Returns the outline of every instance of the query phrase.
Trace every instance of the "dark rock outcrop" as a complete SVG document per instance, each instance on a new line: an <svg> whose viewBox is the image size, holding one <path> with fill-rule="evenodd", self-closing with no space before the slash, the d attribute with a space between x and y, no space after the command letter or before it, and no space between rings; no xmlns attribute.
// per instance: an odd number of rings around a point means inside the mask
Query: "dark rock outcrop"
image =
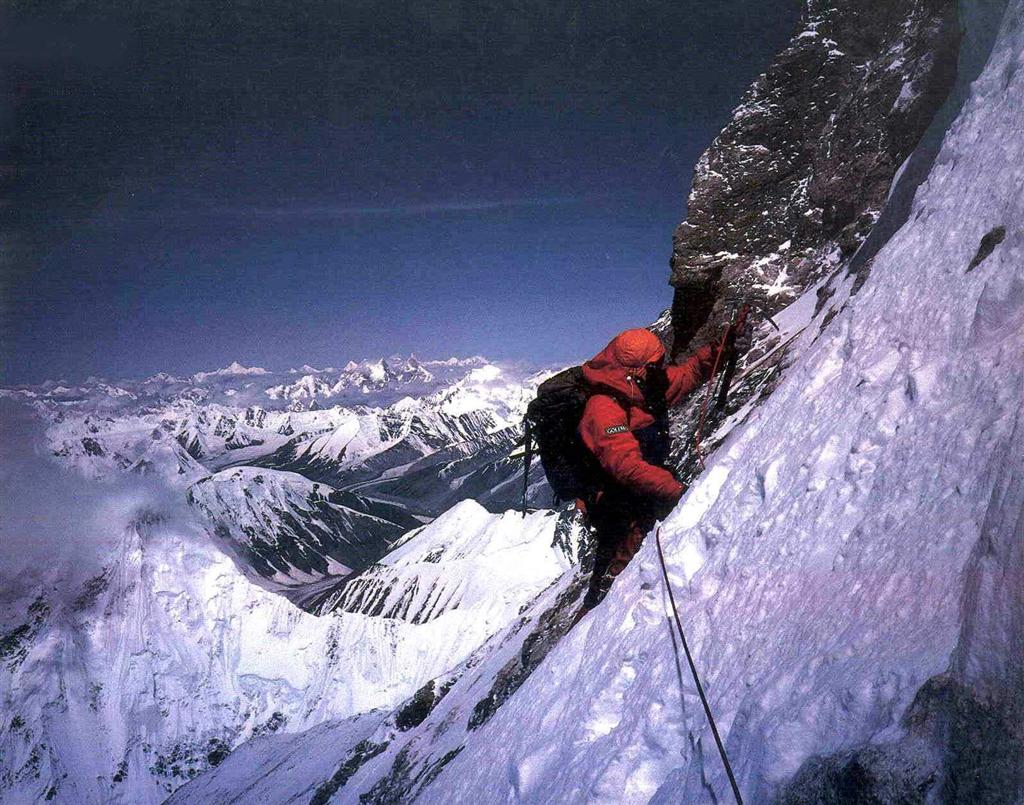
<svg viewBox="0 0 1024 805"><path fill-rule="evenodd" d="M728 301L753 294L773 310L781 309L816 281L835 270L855 252L876 221L898 169L910 155L953 85L960 31L955 0L908 0L880 3L869 0L808 0L801 30L748 91L733 117L697 163L686 219L675 231L672 260L674 350L681 351L696 337L703 338L727 315Z"/></svg>

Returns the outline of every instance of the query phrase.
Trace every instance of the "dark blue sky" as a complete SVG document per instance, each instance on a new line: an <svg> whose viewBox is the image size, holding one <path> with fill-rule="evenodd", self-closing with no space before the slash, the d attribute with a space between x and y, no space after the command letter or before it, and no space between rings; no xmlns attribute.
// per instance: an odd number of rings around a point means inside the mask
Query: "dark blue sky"
<svg viewBox="0 0 1024 805"><path fill-rule="evenodd" d="M567 3L466 0L285 2L121 4L114 0L99 18L75 12L40 17L33 4L12 6L4 23L3 203L0 209L9 243L2 258L2 383L194 371L238 360L278 368L413 351L427 358L472 353L538 362L575 360L595 352L617 329L645 324L670 302L667 265L672 230L682 217L692 168L747 86L794 30L799 3L652 1Z"/></svg>

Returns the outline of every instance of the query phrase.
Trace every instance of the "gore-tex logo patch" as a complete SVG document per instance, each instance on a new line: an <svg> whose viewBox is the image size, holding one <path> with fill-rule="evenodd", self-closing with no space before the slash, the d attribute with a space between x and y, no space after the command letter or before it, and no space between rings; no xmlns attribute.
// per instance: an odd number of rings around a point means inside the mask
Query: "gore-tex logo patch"
<svg viewBox="0 0 1024 805"><path fill-rule="evenodd" d="M621 433L628 431L628 426L623 424L624 425L619 425L613 426L606 428L606 434L611 435Z"/></svg>

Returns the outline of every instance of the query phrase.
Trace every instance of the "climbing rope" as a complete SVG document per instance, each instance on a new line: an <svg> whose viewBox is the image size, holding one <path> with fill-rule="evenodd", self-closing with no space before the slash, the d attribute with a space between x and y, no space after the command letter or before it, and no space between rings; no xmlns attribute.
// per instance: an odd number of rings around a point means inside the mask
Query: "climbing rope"
<svg viewBox="0 0 1024 805"><path fill-rule="evenodd" d="M686 658L720 755L736 801L740 805L744 803L723 743L721 739L711 710L702 685L682 627L668 574L660 537L660 526L656 531L656 544L661 567L673 614Z"/></svg>

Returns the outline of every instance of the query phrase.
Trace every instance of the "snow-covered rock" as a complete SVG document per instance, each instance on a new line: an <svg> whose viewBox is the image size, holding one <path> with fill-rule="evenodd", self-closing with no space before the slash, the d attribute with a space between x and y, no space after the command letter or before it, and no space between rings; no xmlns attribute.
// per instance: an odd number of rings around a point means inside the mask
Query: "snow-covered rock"
<svg viewBox="0 0 1024 805"><path fill-rule="evenodd" d="M250 737L303 730L324 722L392 708L426 682L454 666L516 617L521 607L566 570L574 551L556 536L557 519L552 513L493 515L469 501L441 520L414 532L374 578L390 574L398 591L446 589L446 602L432 604L432 617L416 619L344 612L318 617L297 609L283 597L255 587L211 541L183 521L147 506L132 509L120 540L87 580L68 588L70 576L60 564L36 570L37 580L5 580L0 609L0 797L4 802L157 803L188 779L220 763L236 744ZM442 581L445 555L453 556L452 578Z"/></svg>
<svg viewBox="0 0 1024 805"><path fill-rule="evenodd" d="M706 468L692 456L679 466L694 483L659 531L678 611L748 802L1018 802L1024 794L1024 620L1024 238L1024 0L1009 0L998 40L979 79L957 78L967 100L919 183L900 189L911 168L896 171L938 103L953 22L951 4L814 3L804 32L750 95L699 170L698 184L727 206L722 235L745 237L744 215L769 219L733 250L703 242L719 220L706 204L705 232L684 229L675 264L680 292L728 267L720 291L757 290L778 314L779 333L762 328L725 409L708 418ZM494 515L465 501L404 538L343 587L316 586L310 614L250 583L212 541L156 509L135 507L118 546L85 582L70 583L64 562L11 581L0 600L0 792L10 801L156 802L194 775L173 802L728 802L729 788L673 629L656 549L650 538L600 607L567 632L584 587L582 533L570 514ZM510 488L517 415L529 393L488 365L421 364L436 379L448 368L460 376L414 396L391 360L316 372L295 399L267 394L281 379L236 373L142 384L57 383L9 391L48 419L48 444L61 461L105 475L162 460L179 495L187 482L237 545L287 534L305 543L281 568L293 580L314 549L329 569L324 535L350 506L283 468L349 478L348 493L451 505L459 494L483 499ZM350 373L355 394L379 386L381 404L309 410L327 373ZM963 5L969 39L1003 13L996 0ZM788 153L746 140L767 119ZM674 322L677 340L686 341L706 319ZM689 439L694 403L674 423ZM905 201L889 232L874 226ZM788 234L790 212L810 221Z"/></svg>
<svg viewBox="0 0 1024 805"><path fill-rule="evenodd" d="M672 328L677 349L684 349L696 335L698 344L720 332L738 298L754 299L776 312L855 253L875 224L897 172L919 141L953 84L960 25L955 1L879 2L873 0L807 1L800 30L748 90L730 120L696 164L686 217L674 233L671 282L676 288Z"/></svg>
<svg viewBox="0 0 1024 805"><path fill-rule="evenodd" d="M1024 2L972 10L1003 18L999 37L902 224L863 272L838 272L819 310L813 284L779 316L789 356L720 423L716 451L660 532L678 610L747 802L1019 802L1024 794L1024 619L1024 235ZM440 677L379 722L326 726L305 744L329 747L331 763L305 764L299 776L265 771L274 758L295 764L301 739L265 739L179 792L179 802L252 786L263 800L334 802L727 802L732 795L670 619L656 548L650 538L601 606L563 637L583 585L567 572L466 662Z"/></svg>

